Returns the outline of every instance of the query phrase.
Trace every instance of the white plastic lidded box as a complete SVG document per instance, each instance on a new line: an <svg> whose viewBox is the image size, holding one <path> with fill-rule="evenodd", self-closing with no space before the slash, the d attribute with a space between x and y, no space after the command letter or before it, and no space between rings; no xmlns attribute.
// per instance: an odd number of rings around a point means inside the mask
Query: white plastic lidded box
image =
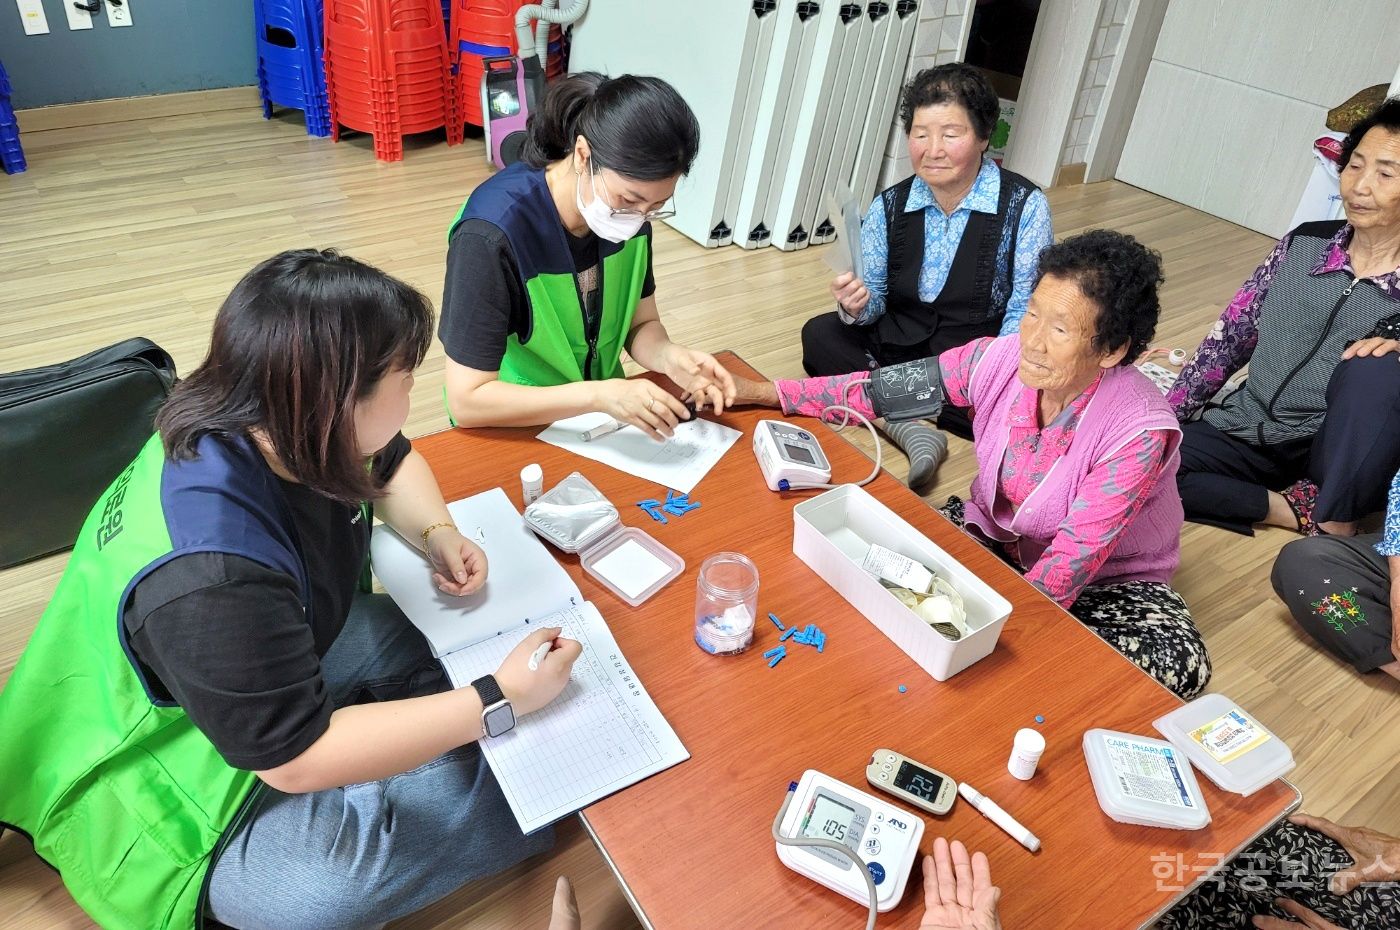
<svg viewBox="0 0 1400 930"><path fill-rule="evenodd" d="M795 506L793 552L875 626L936 680L944 681L990 654L1012 609L1009 602L933 542L859 486L843 485ZM878 544L924 565L946 579L963 598L968 632L957 641L946 638L913 613L861 566L872 544Z"/></svg>
<svg viewBox="0 0 1400 930"><path fill-rule="evenodd" d="M1222 789L1247 797L1293 769L1296 763L1289 747L1228 697L1217 693L1208 693L1157 719L1153 725L1169 741L1181 749L1194 765Z"/></svg>
<svg viewBox="0 0 1400 930"><path fill-rule="evenodd" d="M623 525L616 507L579 472L573 472L527 507L522 517L533 531L565 552L578 554L583 568L630 606L639 606L685 570L685 560L643 531Z"/></svg>
<svg viewBox="0 0 1400 930"><path fill-rule="evenodd" d="M1210 823L1211 817L1189 761L1180 749L1167 742L1137 735L1096 728L1085 732L1082 745L1095 793L1101 807L1110 818L1121 823L1184 830L1201 829Z"/></svg>

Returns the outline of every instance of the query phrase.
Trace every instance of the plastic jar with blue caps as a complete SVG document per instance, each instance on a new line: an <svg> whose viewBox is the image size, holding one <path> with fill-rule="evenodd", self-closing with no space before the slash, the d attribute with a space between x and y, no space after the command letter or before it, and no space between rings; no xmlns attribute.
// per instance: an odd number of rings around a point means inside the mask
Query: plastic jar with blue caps
<svg viewBox="0 0 1400 930"><path fill-rule="evenodd" d="M698 573L695 613L695 642L703 650L714 655L735 655L743 652L751 645L757 609L759 578L758 570L751 560L739 553L726 551L712 555L703 562Z"/></svg>

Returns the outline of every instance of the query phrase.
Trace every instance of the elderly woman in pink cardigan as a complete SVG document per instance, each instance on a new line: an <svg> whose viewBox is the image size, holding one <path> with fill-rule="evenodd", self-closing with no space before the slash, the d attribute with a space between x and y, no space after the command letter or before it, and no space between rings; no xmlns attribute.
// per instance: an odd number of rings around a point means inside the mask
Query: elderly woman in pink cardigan
<svg viewBox="0 0 1400 930"><path fill-rule="evenodd" d="M1097 229L1046 248L1040 256L1039 278L1018 334L978 339L932 358L848 375L739 384L737 402L781 407L786 414L820 416L829 405L846 403L868 416L893 420L935 417L945 403L974 410L973 433L979 467L967 503L952 497L941 512L1023 572L1029 581L1169 689L1187 699L1203 691L1212 672L1205 645L1182 598L1169 585L1179 562L1179 533L1184 516L1175 479L1181 433L1173 412L1157 388L1131 364L1150 344L1159 314L1160 257L1128 235Z"/></svg>

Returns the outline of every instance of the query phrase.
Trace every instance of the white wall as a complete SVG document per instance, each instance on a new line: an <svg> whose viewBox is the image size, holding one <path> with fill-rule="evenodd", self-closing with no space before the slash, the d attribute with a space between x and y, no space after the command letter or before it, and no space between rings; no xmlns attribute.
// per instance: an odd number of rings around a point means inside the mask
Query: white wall
<svg viewBox="0 0 1400 930"><path fill-rule="evenodd" d="M1119 179L1272 236L1284 234L1311 167L1311 141L1324 130L1325 113L1365 87L1393 80L1400 64L1400 2L1386 0L1171 0L1116 175Z"/></svg>

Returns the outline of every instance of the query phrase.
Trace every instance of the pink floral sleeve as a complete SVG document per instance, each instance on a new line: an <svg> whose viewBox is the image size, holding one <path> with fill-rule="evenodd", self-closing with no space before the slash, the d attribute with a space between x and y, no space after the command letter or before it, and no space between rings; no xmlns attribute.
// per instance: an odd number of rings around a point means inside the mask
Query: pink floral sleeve
<svg viewBox="0 0 1400 930"><path fill-rule="evenodd" d="M1070 514L1050 545L1025 575L1026 579L1067 610L1117 546L1121 533L1131 522L1147 501L1161 474L1169 430L1149 430L1137 436L1111 458L1091 471L1070 508Z"/></svg>
<svg viewBox="0 0 1400 930"><path fill-rule="evenodd" d="M833 405L849 406L869 419L874 419L876 415L870 402L868 392L863 385L869 378L869 373L863 371L845 375L814 377L792 380L784 379L774 381L784 414L820 417L824 409Z"/></svg>
<svg viewBox="0 0 1400 930"><path fill-rule="evenodd" d="M1247 364L1257 343L1258 335L1257 320L1268 288L1292 240L1285 236L1232 299L1200 345L1191 361L1184 367L1167 395L1168 402L1173 408L1179 421L1184 422L1200 410L1210 398L1216 394L1229 378Z"/></svg>
<svg viewBox="0 0 1400 930"><path fill-rule="evenodd" d="M865 387L852 385L869 381L869 372L863 371L842 375L778 380L774 382L784 414L819 417L828 406L847 405L872 420L876 415ZM947 403L964 407L971 406L969 388L972 375L992 337L984 337L939 354L939 365Z"/></svg>
<svg viewBox="0 0 1400 930"><path fill-rule="evenodd" d="M940 371L944 386L946 403L961 407L973 407L970 392L972 376L986 349L993 341L995 337L981 337L961 346L946 350L939 355Z"/></svg>

